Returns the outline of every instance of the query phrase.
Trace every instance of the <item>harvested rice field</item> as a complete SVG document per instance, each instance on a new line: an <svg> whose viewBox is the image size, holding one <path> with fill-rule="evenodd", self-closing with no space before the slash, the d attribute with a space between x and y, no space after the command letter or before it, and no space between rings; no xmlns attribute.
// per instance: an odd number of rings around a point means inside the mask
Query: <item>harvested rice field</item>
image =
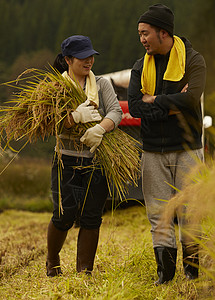
<svg viewBox="0 0 215 300"><path fill-rule="evenodd" d="M69 233L65 244L61 252L61 262L63 275L57 278L47 278L45 271L46 249L46 229L52 213L38 213L10 210L3 211L0 216L0 299L118 299L190 299L213 299L214 294L214 281L201 271L199 281L187 281L184 276L182 270L181 252L179 251L176 276L171 283L157 287L153 285L157 277L149 225L145 212L145 208L141 206L135 206L125 209L120 209L114 212L108 212L104 214L97 254L93 273L91 277L84 275L77 274L75 269L76 257L76 241L79 228L72 228Z"/></svg>

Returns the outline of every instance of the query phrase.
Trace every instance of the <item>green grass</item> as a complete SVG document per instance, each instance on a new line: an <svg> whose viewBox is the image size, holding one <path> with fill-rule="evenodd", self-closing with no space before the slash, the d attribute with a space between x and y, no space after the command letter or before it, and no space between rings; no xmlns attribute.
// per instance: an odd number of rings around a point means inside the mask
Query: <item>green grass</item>
<svg viewBox="0 0 215 300"><path fill-rule="evenodd" d="M184 276L182 270L181 252L179 246L179 253L176 276L172 282L155 288L154 282L157 278L149 224L146 216L144 207L136 206L128 209L118 210L113 214L109 212L104 215L99 244L92 277L77 274L75 269L76 255L76 247L78 228L72 228L69 232L66 242L61 252L61 261L63 276L56 278L47 278L45 271L46 249L46 229L51 216L51 213L36 213L11 210L2 212L0 219L0 246L1 251L0 278L0 299L96 299L100 300L107 299L154 299L179 299L213 299L211 294L214 290L213 281L200 272L200 279L196 281L187 281Z"/></svg>
<svg viewBox="0 0 215 300"><path fill-rule="evenodd" d="M26 159L20 158L8 165L9 160L1 164L0 175L0 209L17 209L37 212L48 211L52 211L51 184L51 161L43 159Z"/></svg>

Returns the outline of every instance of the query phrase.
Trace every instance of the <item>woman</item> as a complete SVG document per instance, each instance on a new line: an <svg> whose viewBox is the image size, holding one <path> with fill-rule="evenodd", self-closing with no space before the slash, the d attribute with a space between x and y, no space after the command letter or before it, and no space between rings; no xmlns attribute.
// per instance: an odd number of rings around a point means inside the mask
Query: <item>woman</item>
<svg viewBox="0 0 215 300"><path fill-rule="evenodd" d="M76 266L77 272L84 271L89 274L93 269L94 260L98 242L99 234L99 230L102 220L102 214L106 199L108 195L108 188L105 176L101 172L98 168L93 169L92 164L94 152L101 142L104 134L114 129L121 122L122 112L117 97L110 83L105 79L101 77L95 77L91 70L94 63L94 54L99 54L93 47L89 38L85 36L75 35L64 40L61 45L62 53L57 56L54 65L62 74L74 84L78 82L85 92L87 96L87 100L74 111L64 123L64 127L60 137L63 145L61 151L62 155L63 167L59 173L59 162L55 158L52 170L52 189L54 209L52 218L49 224L47 237L48 251L46 266L47 270L47 275L53 277L61 273L59 253L64 243L68 231L73 225L79 210L81 211L80 220L80 227L77 244L77 262ZM71 136L71 129L75 124L80 123L92 122L93 121L100 121L100 123L86 130L85 134L81 137L80 141L75 141ZM62 202L62 210L59 210L59 193L61 194ZM81 145L77 151L77 144ZM59 178L61 178L59 192Z"/></svg>

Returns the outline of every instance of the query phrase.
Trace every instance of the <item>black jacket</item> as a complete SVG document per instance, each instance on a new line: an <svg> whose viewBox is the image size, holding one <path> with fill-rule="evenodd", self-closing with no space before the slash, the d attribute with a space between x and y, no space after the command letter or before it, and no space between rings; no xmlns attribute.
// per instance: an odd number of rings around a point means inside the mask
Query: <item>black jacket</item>
<svg viewBox="0 0 215 300"><path fill-rule="evenodd" d="M163 80L163 75L165 71L169 57L169 53L165 56L159 55L155 55L156 67L156 87L155 94L157 96L153 104L142 102L141 83L141 77L144 57L136 61L131 72L131 77L128 92L128 101L130 114L134 117L141 118L141 135L143 142L143 150L155 152L162 152L182 150L187 149L198 149L202 147L201 137L202 133L202 115L200 98L204 91L206 76L206 67L204 59L200 54L193 49L189 41L184 38L182 38L186 48L186 59L185 74L181 81L175 82ZM169 110L175 110L180 111L180 114L173 115L169 115ZM181 93L181 91L187 83L189 84L187 93Z"/></svg>

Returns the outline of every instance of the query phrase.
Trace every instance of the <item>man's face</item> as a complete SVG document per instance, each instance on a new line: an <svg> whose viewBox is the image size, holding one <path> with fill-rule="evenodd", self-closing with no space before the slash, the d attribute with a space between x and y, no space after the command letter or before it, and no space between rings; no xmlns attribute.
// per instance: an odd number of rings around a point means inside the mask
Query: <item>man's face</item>
<svg viewBox="0 0 215 300"><path fill-rule="evenodd" d="M155 28L150 25L146 23L139 23L138 26L138 32L140 37L140 41L145 48L147 53L147 54L152 55L158 54L162 54L163 43L162 42L162 36L160 31L156 31Z"/></svg>

